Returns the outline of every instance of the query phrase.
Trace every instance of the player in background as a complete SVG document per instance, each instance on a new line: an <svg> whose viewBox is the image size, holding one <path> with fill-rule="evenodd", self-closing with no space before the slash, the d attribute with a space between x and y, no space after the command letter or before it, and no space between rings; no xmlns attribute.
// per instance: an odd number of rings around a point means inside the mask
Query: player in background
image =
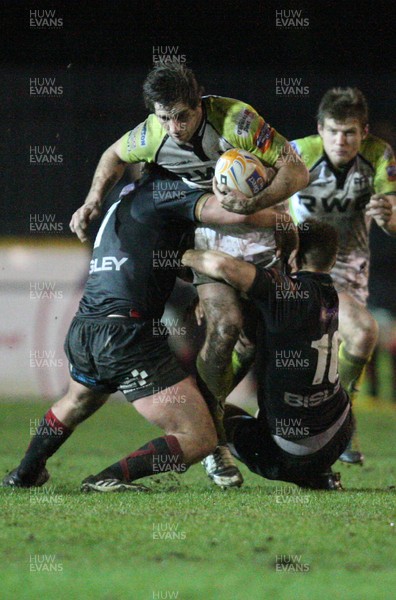
<svg viewBox="0 0 396 600"><path fill-rule="evenodd" d="M299 269L291 277L271 268L264 268L233 258L223 252L187 250L182 259L184 264L215 278L226 282L247 295L258 310L256 364L257 368L259 416L255 418L237 407L226 405L225 422L227 440L235 456L247 465L251 471L269 479L287 481L312 489L341 490L339 475L332 472L331 467L346 447L352 432L352 413L348 395L341 386L337 370L338 297L329 274L335 261L337 249L337 233L330 225L310 219L299 226L299 248L291 253L289 264Z"/></svg>
<svg viewBox="0 0 396 600"><path fill-rule="evenodd" d="M180 180L170 181L157 174L155 179L149 178L130 193L126 187L126 195L109 209L96 236L88 278L78 311L69 329L64 347L70 364L69 390L44 416L19 466L6 476L2 484L6 487L29 487L42 485L50 478L45 463L72 434L76 426L98 410L116 390L120 390L141 415L164 430L165 435L152 440L96 476L91 476L83 482L82 491L144 490L131 481L160 472L173 470L184 472L188 466L201 459L214 449L217 438L214 426L205 402L191 377L187 377L170 351L167 341L167 330L160 320L167 300L172 290L180 260L176 255L183 236L198 222L250 223L256 227L274 225L273 208L248 218L225 211L214 196L189 187ZM166 194L159 194L157 190L166 190Z"/></svg>
<svg viewBox="0 0 396 600"><path fill-rule="evenodd" d="M308 174L305 166L286 140L249 105L238 100L216 96L204 96L191 70L180 64L160 64L148 74L143 87L145 103L151 113L145 121L127 133L104 152L95 172L91 188L83 206L74 213L70 226L82 241L86 240L85 230L90 220L98 216L106 193L121 177L127 163L155 163L173 173L193 189L211 190L215 165L222 153L231 148L240 148L252 152L265 164L274 168L276 174L268 187L254 196L255 209L273 206L288 198L308 183ZM224 390L228 388L232 375L230 369L232 351L242 326L242 315L237 294L229 285L205 279L198 282L198 291L206 322L206 340L197 360L198 380L207 393L212 392L212 406L224 402ZM267 264L272 258L275 250L274 231L258 232L239 225L228 229L198 228L196 235L196 247L223 250L252 261ZM219 446L212 462L214 475L220 475L222 485L240 485L242 479L225 444L224 436L219 425ZM224 196L224 201L237 200L245 207L251 200L239 192L232 191Z"/></svg>
<svg viewBox="0 0 396 600"><path fill-rule="evenodd" d="M373 220L388 234L396 234L396 163L393 151L386 142L368 133L368 109L365 97L359 89L349 88L331 88L323 97L318 108L318 134L294 141L293 146L304 161L310 172L310 182L308 186L294 195L290 201L292 215L299 223L310 217L332 224L339 234L339 249L336 263L331 273L340 299L340 334L342 342L339 351L339 364L341 383L353 397L360 377L376 345L378 329L374 319L367 309L369 257L369 229ZM354 435L348 448L339 459L349 463L363 463L363 458Z"/></svg>

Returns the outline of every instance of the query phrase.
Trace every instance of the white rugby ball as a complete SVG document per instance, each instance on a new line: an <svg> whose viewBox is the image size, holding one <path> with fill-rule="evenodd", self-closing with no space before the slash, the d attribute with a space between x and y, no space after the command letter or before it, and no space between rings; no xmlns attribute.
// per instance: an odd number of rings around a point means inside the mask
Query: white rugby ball
<svg viewBox="0 0 396 600"><path fill-rule="evenodd" d="M223 153L216 163L215 171L216 183L226 185L229 189L241 191L246 197L251 197L257 194L268 185L274 173L273 169L265 167L258 158L248 151L233 148Z"/></svg>

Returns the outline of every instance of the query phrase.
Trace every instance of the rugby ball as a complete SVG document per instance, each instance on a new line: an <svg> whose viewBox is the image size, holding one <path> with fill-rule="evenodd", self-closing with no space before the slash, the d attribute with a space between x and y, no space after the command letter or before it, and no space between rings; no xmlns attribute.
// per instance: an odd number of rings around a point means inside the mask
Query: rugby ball
<svg viewBox="0 0 396 600"><path fill-rule="evenodd" d="M246 197L251 197L255 195L265 188L269 183L274 173L273 169L265 167L261 161L250 152L234 148L223 153L216 163L215 171L216 183L225 185L232 190L240 190Z"/></svg>

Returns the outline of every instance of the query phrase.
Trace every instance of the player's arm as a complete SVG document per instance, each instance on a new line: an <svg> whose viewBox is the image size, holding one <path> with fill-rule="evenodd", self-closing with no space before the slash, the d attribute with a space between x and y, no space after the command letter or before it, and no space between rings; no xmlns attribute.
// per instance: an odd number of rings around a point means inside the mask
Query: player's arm
<svg viewBox="0 0 396 600"><path fill-rule="evenodd" d="M237 289L246 292L250 289L256 276L256 267L249 263L232 257L222 252L217 251L197 250L187 250L182 257L182 264L208 276L225 282Z"/></svg>
<svg viewBox="0 0 396 600"><path fill-rule="evenodd" d="M121 178L125 170L126 163L121 157L121 138L112 145L102 154L94 175L90 190L83 205L74 213L69 224L71 231L77 235L82 242L87 241L86 230L90 221L99 217L104 199L107 193Z"/></svg>
<svg viewBox="0 0 396 600"><path fill-rule="evenodd" d="M275 169L275 175L268 186L251 199L247 199L240 191L230 191L222 200L223 207L230 211L242 214L250 214L262 209L273 206L287 199L309 184L309 173L304 163L287 140L272 127L250 106L242 103L234 102L229 108L223 126L224 135L233 147L243 149L252 153L266 165Z"/></svg>
<svg viewBox="0 0 396 600"><path fill-rule="evenodd" d="M198 202L196 206L196 217L198 221L208 224L213 224L232 225L243 224L247 225L252 229L271 228L286 220L290 221L290 227L293 227L292 221L291 217L275 208L270 208L259 211L253 214L246 215L229 212L222 207L221 202L224 196L220 190L214 177L213 184L214 195L205 194Z"/></svg>
<svg viewBox="0 0 396 600"><path fill-rule="evenodd" d="M252 198L247 198L242 192L235 190L230 191L222 198L222 206L227 210L241 214L250 214L255 212L275 205L290 197L300 190L307 186L309 182L309 173L303 162L287 141L280 155L274 165L276 173L270 184L263 190Z"/></svg>
<svg viewBox="0 0 396 600"><path fill-rule="evenodd" d="M381 228L387 233L391 235L396 235L396 159L392 148L382 140L376 139L374 143L379 147L379 156L376 156L374 162L375 167L374 186L375 194L371 197L366 209L367 216L372 217Z"/></svg>

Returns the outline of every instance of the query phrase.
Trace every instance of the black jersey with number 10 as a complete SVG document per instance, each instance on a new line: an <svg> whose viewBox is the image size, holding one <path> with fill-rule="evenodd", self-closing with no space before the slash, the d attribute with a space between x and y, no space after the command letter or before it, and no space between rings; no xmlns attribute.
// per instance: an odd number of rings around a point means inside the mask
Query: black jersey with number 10
<svg viewBox="0 0 396 600"><path fill-rule="evenodd" d="M338 297L329 274L301 271L291 277L283 275L274 269L257 268L257 274L249 293L261 315L257 333L258 394L260 409L265 411L272 434L287 438L302 438L316 435L326 430L341 416L348 403L348 397L340 385L337 366L338 362Z"/></svg>

